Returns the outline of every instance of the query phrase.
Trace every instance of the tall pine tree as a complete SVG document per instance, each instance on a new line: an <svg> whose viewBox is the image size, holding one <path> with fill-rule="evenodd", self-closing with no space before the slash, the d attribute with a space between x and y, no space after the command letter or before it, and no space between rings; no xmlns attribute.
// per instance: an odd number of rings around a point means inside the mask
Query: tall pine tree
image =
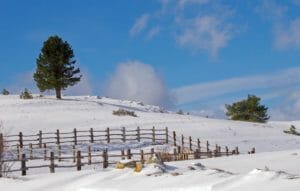
<svg viewBox="0 0 300 191"><path fill-rule="evenodd" d="M47 41L44 42L41 52L38 57L36 61L36 71L34 74L34 79L37 85L41 92L48 90L55 90L57 99L61 99L61 91L65 89L69 86L72 86L79 82L82 76L83 75L75 75L80 73L80 68L75 68L76 60L73 59L74 55L73 51L71 47L67 41L63 41L60 37L56 36L50 36Z"/></svg>

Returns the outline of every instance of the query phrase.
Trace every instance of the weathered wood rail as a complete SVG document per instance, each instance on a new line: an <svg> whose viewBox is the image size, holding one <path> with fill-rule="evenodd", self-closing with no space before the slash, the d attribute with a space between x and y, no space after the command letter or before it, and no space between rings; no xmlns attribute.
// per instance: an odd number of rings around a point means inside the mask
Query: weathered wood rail
<svg viewBox="0 0 300 191"><path fill-rule="evenodd" d="M0 133L0 163L13 163L17 164L18 168L11 169L7 172L15 172L20 171L24 177L30 169L45 168L49 168L50 173L54 173L57 168L75 168L79 171L83 166L90 165L100 165L104 168L107 168L109 164L113 164L122 159L133 159L143 163L151 156L158 152L165 161L170 161L198 159L234 155L239 154L238 146L231 151L227 146L223 147L216 145L212 147L208 141L202 141L198 138L194 139L190 136L186 137L182 135L178 136L174 130L171 134L167 128L157 128L143 129L139 127L135 129L127 129L123 127L118 129L108 128L104 130L96 130L92 129L86 130L79 130L75 129L71 132L62 132L58 130L55 132L45 132L39 131L37 134L27 135L21 132L17 135L9 135L5 136ZM129 145L134 142L141 143L149 143L145 145L151 147L157 145L167 145L172 147L172 151L163 151L159 149L151 148L150 152L145 150L141 146L138 148L121 148L116 150L110 150L110 145L118 144ZM37 160L43 165L29 165L28 162ZM5 156L6 153L14 153L6 158ZM0 177L5 172L0 170ZM98 145L105 145L99 149Z"/></svg>

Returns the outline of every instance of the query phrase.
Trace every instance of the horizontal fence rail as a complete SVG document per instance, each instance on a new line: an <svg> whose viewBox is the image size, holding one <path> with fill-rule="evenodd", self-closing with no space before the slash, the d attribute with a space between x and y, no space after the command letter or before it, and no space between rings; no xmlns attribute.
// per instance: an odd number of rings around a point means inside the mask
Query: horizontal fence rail
<svg viewBox="0 0 300 191"><path fill-rule="evenodd" d="M63 132L58 129L54 132L44 132L40 131L35 134L24 134L21 132L16 135L6 135L0 134L0 178L4 173L13 172L20 172L24 177L30 169L49 168L50 173L54 173L56 169L71 168L75 168L79 171L84 166L94 165L106 168L111 164L115 164L122 159L132 159L140 162L144 164L146 160L157 152L164 161L170 161L198 159L234 155L239 154L238 146L231 151L227 146L223 147L216 145L212 146L208 141L202 141L198 138L186 137L182 135L178 136L175 131L169 132L168 128L157 128L153 127L147 129L138 127L134 129L120 128L107 128L104 130L94 130L92 127L88 130L81 130L73 129L73 131ZM14 164L13 167L18 166L18 168L3 169L4 163L9 164ZM159 149L153 146L163 145L173 149L169 150ZM143 150L142 147L154 147L149 151ZM39 165L31 165L35 161L39 161ZM255 153L254 147L249 153Z"/></svg>

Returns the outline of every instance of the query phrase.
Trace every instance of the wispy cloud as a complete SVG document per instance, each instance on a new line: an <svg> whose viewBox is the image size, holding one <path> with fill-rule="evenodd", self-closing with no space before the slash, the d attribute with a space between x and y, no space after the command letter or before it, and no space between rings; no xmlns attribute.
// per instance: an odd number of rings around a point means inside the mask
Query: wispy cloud
<svg viewBox="0 0 300 191"><path fill-rule="evenodd" d="M149 18L149 14L144 14L138 18L135 22L133 26L131 28L129 32L130 35L133 36L137 35L143 30L147 27L148 20Z"/></svg>
<svg viewBox="0 0 300 191"><path fill-rule="evenodd" d="M293 6L298 3L296 2L298 1L292 1L292 4L286 4L284 5L279 3L279 1L273 0L265 0L261 2L261 3L256 9L259 14L265 19L272 23L274 38L274 47L279 50L284 50L292 48L300 48L300 17L287 17L287 14L289 10L289 6Z"/></svg>
<svg viewBox="0 0 300 191"><path fill-rule="evenodd" d="M185 106L193 110L197 110L196 108L203 113L216 114L220 117L223 111L223 117L225 117L222 107L226 103L230 103L246 97L250 93L256 94L262 98L264 102L268 102L272 104L270 110L271 118L277 120L298 119L300 116L300 94L300 67L296 67L285 70L267 74L221 80L222 81L209 82L187 86L175 89L173 91L177 101L177 105L181 106Z"/></svg>
<svg viewBox="0 0 300 191"><path fill-rule="evenodd" d="M233 39L237 33L237 27L233 22L232 16L234 11L220 1L199 0L178 0L174 1L168 0L160 0L161 5L159 9L148 14L145 14L137 19L130 31L130 35L134 36L145 30L146 39L151 39L159 33L162 29L174 37L174 42L184 48L187 48L193 52L203 52L208 53L210 56L217 57L219 50L227 46L231 39Z"/></svg>
<svg viewBox="0 0 300 191"><path fill-rule="evenodd" d="M176 38L177 43L182 46L187 47L195 51L205 51L211 53L209 54L215 57L220 49L225 47L231 39L234 33L234 31L231 26L231 25L227 23L222 21L223 20L214 16L199 16L201 17L194 18L190 20L184 20L180 22L180 31Z"/></svg>
<svg viewBox="0 0 300 191"><path fill-rule="evenodd" d="M138 61L128 61L119 65L114 73L108 80L106 86L104 90L104 94L110 97L120 99L128 99L132 100L141 101L147 104L158 105L163 107L168 108L172 107L172 98L169 91L165 85L163 81L154 69L150 66Z"/></svg>
<svg viewBox="0 0 300 191"><path fill-rule="evenodd" d="M279 26L276 28L275 45L278 49L279 49L300 48L300 18L298 18L291 21L287 24L286 25L288 26L282 27L284 26Z"/></svg>
<svg viewBox="0 0 300 191"><path fill-rule="evenodd" d="M161 30L159 26L156 26L154 27L149 31L147 35L147 39L151 39L155 36L159 34L160 30Z"/></svg>
<svg viewBox="0 0 300 191"><path fill-rule="evenodd" d="M189 5L198 4L204 4L209 2L209 0L178 0L177 3L177 8L180 10L184 10L185 7Z"/></svg>
<svg viewBox="0 0 300 191"><path fill-rule="evenodd" d="M286 88L293 85L300 84L300 67L296 67L298 68L293 68L282 71L275 73L269 74L244 77L235 78L218 81L198 84L183 87L173 90L177 98L178 104L183 104L193 102L204 98L223 95L236 92L256 89L279 88Z"/></svg>

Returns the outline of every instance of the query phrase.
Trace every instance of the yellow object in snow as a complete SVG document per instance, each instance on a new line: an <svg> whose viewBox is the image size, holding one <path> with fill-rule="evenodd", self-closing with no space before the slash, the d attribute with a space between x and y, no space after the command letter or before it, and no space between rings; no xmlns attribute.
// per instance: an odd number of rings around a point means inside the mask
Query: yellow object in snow
<svg viewBox="0 0 300 191"><path fill-rule="evenodd" d="M116 168L119 169L124 169L125 168L125 164L119 162L116 164Z"/></svg>
<svg viewBox="0 0 300 191"><path fill-rule="evenodd" d="M136 162L136 166L134 170L134 172L141 172L141 171L143 167L142 163L140 162Z"/></svg>

